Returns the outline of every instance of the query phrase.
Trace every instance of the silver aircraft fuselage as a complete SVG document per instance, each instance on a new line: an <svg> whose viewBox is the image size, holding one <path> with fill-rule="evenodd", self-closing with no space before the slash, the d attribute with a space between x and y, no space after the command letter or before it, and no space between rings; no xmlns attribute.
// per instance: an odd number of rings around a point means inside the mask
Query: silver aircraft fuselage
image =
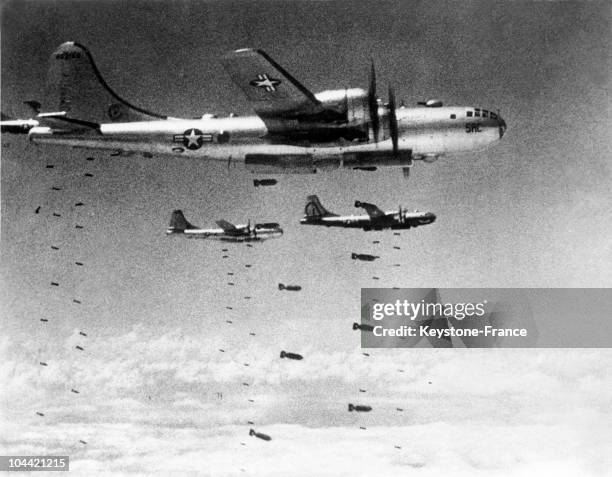
<svg viewBox="0 0 612 477"><path fill-rule="evenodd" d="M120 154L167 154L199 159L243 164L251 172L314 172L327 169L412 165L412 159L435 160L440 156L483 148L501 139L505 131L505 122L494 113L470 107L396 108L398 131L398 153L394 154L391 138L384 133L388 125L386 108L381 105L379 112L382 125L383 136L380 141L338 140L315 143L311 141L297 141L280 144L269 134L265 124L258 116L191 119L170 119L134 122L101 124L98 131L75 131L67 128L63 131L55 127L35 126L29 130L29 139L36 144L54 144L81 148L110 150ZM480 117L473 116L477 110ZM486 112L488 117L481 117Z"/></svg>
<svg viewBox="0 0 612 477"><path fill-rule="evenodd" d="M263 241L272 238L277 238L283 236L283 230L277 226L258 226L251 228L246 225L236 225L236 232L230 233L220 228L199 229L201 228L181 230L176 230L171 227L168 228L166 232L167 235L179 236L188 238L205 239L232 242L250 242Z"/></svg>
<svg viewBox="0 0 612 477"><path fill-rule="evenodd" d="M299 223L306 225L313 225L331 227L356 228L360 228L367 231L372 230L395 229L407 229L430 224L436 221L436 215L430 212L386 211L383 216L373 218L369 215L358 215L336 216L336 215L317 217L311 217L305 216Z"/></svg>
<svg viewBox="0 0 612 477"><path fill-rule="evenodd" d="M120 97L104 80L88 49L78 42L69 41L62 44L52 53L48 77L49 98L45 107L36 100L25 101L37 115L32 120L15 120L3 114L0 123L1 132L28 134L31 141L38 144L54 144L78 148L109 150L112 155L142 154L145 158L157 154L180 156L197 159L242 164L253 173L314 173L321 170L346 168L371 171L383 166L401 167L407 178L414 159L431 162L444 155L481 149L501 139L507 125L498 113L475 107L443 107L442 102L434 99L418 102L419 108L396 107L394 88L389 88L388 102L384 104L376 94L376 75L372 64L368 91L361 88L333 89L314 94L262 50L245 48L229 52L221 60L230 78L243 93L255 115L242 117L232 116L221 118L208 114L196 119L180 119L145 110Z"/></svg>

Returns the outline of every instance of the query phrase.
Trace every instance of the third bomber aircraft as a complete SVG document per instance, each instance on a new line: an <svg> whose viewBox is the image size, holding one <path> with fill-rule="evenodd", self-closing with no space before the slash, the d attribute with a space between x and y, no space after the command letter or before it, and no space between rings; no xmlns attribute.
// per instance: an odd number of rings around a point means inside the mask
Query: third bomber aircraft
<svg viewBox="0 0 612 477"><path fill-rule="evenodd" d="M305 207L305 216L300 222L307 225L320 225L329 227L332 226L348 228L361 228L366 231L374 230L393 229L407 229L423 225L431 224L435 221L436 217L432 212L411 212L404 210L400 207L398 211L390 211L384 212L375 205L368 203L358 201L354 202L356 207L365 209L367 215L351 216L340 216L326 210L322 205L316 195L312 195L307 197L307 203Z"/></svg>

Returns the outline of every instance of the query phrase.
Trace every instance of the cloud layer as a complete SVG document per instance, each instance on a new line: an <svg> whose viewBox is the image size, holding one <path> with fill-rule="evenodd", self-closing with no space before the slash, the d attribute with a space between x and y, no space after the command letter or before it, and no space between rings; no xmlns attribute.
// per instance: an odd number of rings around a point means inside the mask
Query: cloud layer
<svg viewBox="0 0 612 477"><path fill-rule="evenodd" d="M322 353L307 345L301 352L306 358L299 362L280 359L277 350L254 344L220 354L218 337L184 335L178 330L155 338L138 326L125 335L101 339L82 338L76 330L56 351L45 367L39 366L33 343L18 344L2 339L0 377L5 384L1 395L7 412L1 419L3 454L69 454L73 460L71 468L79 475L106 470L139 476L152 472L211 475L251 475L397 475L409 468L429 476L451 471L454 475L532 475L536 473L563 475L599 475L605 463L612 399L610 362L612 354L606 350L385 350L368 353ZM347 413L347 402L371 404L373 411L365 414ZM247 436L250 426L273 436L271 443ZM74 350L77 342L84 346L84 351Z"/></svg>

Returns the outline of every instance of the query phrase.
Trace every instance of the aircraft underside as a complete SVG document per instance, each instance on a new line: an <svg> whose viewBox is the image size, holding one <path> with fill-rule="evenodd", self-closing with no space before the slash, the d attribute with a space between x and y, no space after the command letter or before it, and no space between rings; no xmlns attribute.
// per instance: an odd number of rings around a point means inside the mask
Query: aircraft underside
<svg viewBox="0 0 612 477"><path fill-rule="evenodd" d="M389 222L374 223L367 221L354 222L348 221L329 221L323 220L319 221L313 220L315 221L303 221L300 223L307 225L313 225L329 227L354 228L361 229L368 231L379 231L387 229L400 230L408 229L427 224L431 222L424 222L422 223L417 221L400 223L394 222L393 223Z"/></svg>
<svg viewBox="0 0 612 477"><path fill-rule="evenodd" d="M271 237L262 234L261 236L238 236L232 237L224 235L210 234L184 233L183 236L187 238L196 239L200 239L215 240L227 242L256 242L265 240Z"/></svg>
<svg viewBox="0 0 612 477"><path fill-rule="evenodd" d="M144 134L140 137L122 137L118 134L98 135L80 135L52 133L45 128L34 128L29 137L36 144L53 144L79 148L108 150L114 155L129 155L141 154L148 156L156 154L169 155L226 162L230 165L243 164L249 171L257 173L309 173L330 169L347 168L410 167L413 160L434 159L449 152L458 152L487 146L498 132L492 128L486 130L477 138L467 136L461 131L422 131L401 137L396 152L390 140L375 142L342 141L331 144L301 145L275 144L264 139L251 137L236 137L225 143L212 142L213 134L201 133L201 137L211 137L211 143L196 142L189 147L189 143L176 142L176 136L186 136L169 130L163 137L158 134L152 136ZM195 124L203 129L205 124Z"/></svg>

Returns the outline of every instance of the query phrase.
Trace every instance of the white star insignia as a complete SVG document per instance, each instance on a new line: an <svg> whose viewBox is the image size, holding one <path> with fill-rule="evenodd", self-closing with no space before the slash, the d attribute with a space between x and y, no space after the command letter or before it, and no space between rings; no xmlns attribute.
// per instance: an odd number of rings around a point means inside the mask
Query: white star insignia
<svg viewBox="0 0 612 477"><path fill-rule="evenodd" d="M261 75L258 75L256 79L249 83L253 86L264 88L269 92L276 91L276 86L281 83L281 81L273 78L270 78L265 74Z"/></svg>
<svg viewBox="0 0 612 477"><path fill-rule="evenodd" d="M192 129L189 135L184 137L188 140L186 147L187 145L188 149L190 146L199 147L200 145L198 141L201 137L201 136L196 134L194 129Z"/></svg>

